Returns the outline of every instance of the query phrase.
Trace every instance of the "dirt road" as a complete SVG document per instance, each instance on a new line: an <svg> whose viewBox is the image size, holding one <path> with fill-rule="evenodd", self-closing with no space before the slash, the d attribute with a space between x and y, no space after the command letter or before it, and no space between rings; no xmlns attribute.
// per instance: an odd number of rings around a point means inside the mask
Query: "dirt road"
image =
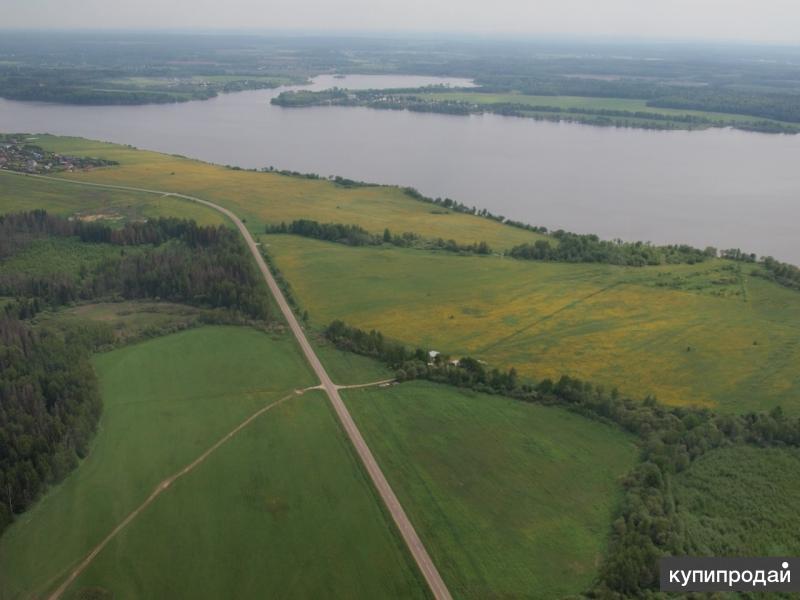
<svg viewBox="0 0 800 600"><path fill-rule="evenodd" d="M309 363L319 379L343 428L386 507L435 598L439 600L452 600L449 591L427 551L352 418L339 394L338 387L333 383L310 344L303 330L288 304L264 260L255 241L241 219L228 209L212 202L195 197L177 193L133 187L92 183L39 175L16 174L78 185L147 193L179 198L205 205L227 216L241 233L283 315Z"/></svg>
<svg viewBox="0 0 800 600"><path fill-rule="evenodd" d="M178 479L186 475L202 463L215 451L261 415L286 401L291 397L302 394L309 390L318 388L308 388L304 390L298 390L260 409L245 420L219 440L191 463L176 473L159 483L147 499L133 511L121 522L98 544L84 558L70 573L66 580L49 596L47 600L58 600L70 586L85 570L110 541L114 538L160 495L165 491Z"/></svg>

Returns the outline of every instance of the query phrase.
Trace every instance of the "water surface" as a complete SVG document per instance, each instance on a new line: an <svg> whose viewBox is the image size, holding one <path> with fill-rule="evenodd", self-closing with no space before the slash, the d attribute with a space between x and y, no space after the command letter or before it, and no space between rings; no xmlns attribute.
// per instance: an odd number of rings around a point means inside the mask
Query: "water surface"
<svg viewBox="0 0 800 600"><path fill-rule="evenodd" d="M0 100L0 131L46 132L105 140L247 168L267 166L377 182L415 186L426 195L448 197L512 218L549 227L596 233L605 238L737 247L800 264L800 238L797 225L800 212L800 136L772 135L717 129L693 132L665 132L550 123L493 115L456 116L343 107L285 108L270 105L269 100L282 90L263 90L222 95L211 100L169 105L86 107ZM320 76L307 89L412 87L437 83L468 84L467 80L398 76Z"/></svg>

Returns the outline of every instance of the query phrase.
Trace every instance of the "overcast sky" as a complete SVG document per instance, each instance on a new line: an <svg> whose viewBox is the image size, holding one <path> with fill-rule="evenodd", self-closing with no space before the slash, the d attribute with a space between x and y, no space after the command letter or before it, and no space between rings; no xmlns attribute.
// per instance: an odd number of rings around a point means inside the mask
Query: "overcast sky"
<svg viewBox="0 0 800 600"><path fill-rule="evenodd" d="M563 34L678 39L738 40L800 44L800 0L0 0L0 28L142 28L287 29L444 32L466 33Z"/></svg>

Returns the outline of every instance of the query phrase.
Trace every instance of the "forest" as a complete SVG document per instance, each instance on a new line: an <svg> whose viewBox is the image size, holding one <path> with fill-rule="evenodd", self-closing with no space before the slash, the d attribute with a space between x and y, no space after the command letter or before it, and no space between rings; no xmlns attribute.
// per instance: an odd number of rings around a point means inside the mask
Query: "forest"
<svg viewBox="0 0 800 600"><path fill-rule="evenodd" d="M610 550L600 567L600 576L589 593L594 597L640 597L658 590L658 559L663 556L695 554L699 540L724 546L724 539L698 540L687 530L687 520L691 515L677 509L672 481L676 475L685 471L694 461L714 449L746 445L763 448L800 447L800 419L788 417L779 407L767 413L750 412L744 415L717 414L705 408L664 406L651 397L640 400L622 397L616 389L609 390L569 376L535 382L521 380L513 367L504 372L487 366L481 361L468 357L453 360L440 354L431 359L425 349L410 350L401 344L387 340L379 331L367 332L334 320L324 333L339 349L376 358L394 369L398 380L423 379L492 394L502 394L519 400L563 407L587 417L618 426L637 437L640 450L640 462L623 480L624 499L610 533ZM737 531L724 533L736 539ZM732 538L730 546L737 547Z"/></svg>
<svg viewBox="0 0 800 600"><path fill-rule="evenodd" d="M307 79L299 70L290 74L276 64L266 73L259 61L252 61L249 37L187 35L137 34L65 33L7 32L0 42L0 97L16 100L53 102L84 105L132 105L152 103L170 103L213 98L221 93L253 89L273 88L283 83L301 83Z"/></svg>
<svg viewBox="0 0 800 600"><path fill-rule="evenodd" d="M86 331L43 329L36 330L25 322L0 314L0 442L0 535L15 515L24 512L38 497L46 486L59 481L77 466L78 461L86 455L101 412L101 402L96 377L88 359L93 341Z"/></svg>
<svg viewBox="0 0 800 600"><path fill-rule="evenodd" d="M13 99L90 104L134 104L210 98L221 92L272 87L285 83L302 83L312 76L325 73L408 74L470 78L486 93L516 92L534 95L643 99L650 106L748 115L760 120L754 127L768 128L767 119L800 124L800 58L795 48L751 45L629 42L480 38L441 39L424 37L410 39L362 36L303 36L170 34L154 33L8 33L0 41L0 96ZM594 115L583 117L598 120L639 118L632 115ZM281 100L286 105L305 102L305 93ZM349 101L341 89L323 101ZM446 105L433 110L465 112L465 106ZM659 119L648 117L649 126L659 127Z"/></svg>
<svg viewBox="0 0 800 600"><path fill-rule="evenodd" d="M199 226L193 221L170 218L161 218L139 223L128 223L119 230L100 223L69 220L38 210L0 216L0 260L18 253L36 240L48 237L75 238L86 244L104 244L121 247L120 251L111 253L93 269L84 269L76 276L66 273L48 275L0 271L0 295L37 301L36 305L55 307L78 301L112 298L136 299L151 298L214 308L220 307L237 311L253 319L267 320L270 315L263 285L244 245L234 230L221 226Z"/></svg>

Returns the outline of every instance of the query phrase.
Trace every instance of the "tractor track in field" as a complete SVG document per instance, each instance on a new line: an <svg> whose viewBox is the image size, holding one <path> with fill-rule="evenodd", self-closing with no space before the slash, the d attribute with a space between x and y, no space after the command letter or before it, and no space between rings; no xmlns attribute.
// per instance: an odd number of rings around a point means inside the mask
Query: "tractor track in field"
<svg viewBox="0 0 800 600"><path fill-rule="evenodd" d="M48 596L48 600L58 600L70 586L88 567L102 550L125 528L176 481L191 472L202 463L219 448L239 433L252 422L268 411L282 404L293 397L301 395L313 389L319 389L319 386L295 391L263 407L251 415L220 439L193 461L177 472L160 482L144 502L137 507L106 536L103 540L92 549L54 592Z"/></svg>
<svg viewBox="0 0 800 600"><path fill-rule="evenodd" d="M585 296L573 300L553 311L540 317L533 322L500 339L493 342L479 349L478 352L483 353L509 341L523 333L551 319L561 313L572 309L584 302L592 298L605 293L625 283L621 281L617 281L592 292Z"/></svg>
<svg viewBox="0 0 800 600"><path fill-rule="evenodd" d="M14 175L82 186L144 193L187 200L212 208L229 218L240 232L253 256L261 273L301 349L321 383L317 388L325 391L344 431L386 508L435 599L440 600L453 600L450 592L394 492L340 396L338 391L349 386L338 386L332 381L312 347L268 267L254 239L240 218L231 210L213 202L185 194L128 186L87 182L56 177L6 171ZM59 588L58 592L50 596L50 600L57 600L69 585L115 535L136 516L138 512L131 515L112 532L81 564L80 570ZM157 497L163 490L157 489L150 498ZM144 510L144 505L138 511Z"/></svg>

